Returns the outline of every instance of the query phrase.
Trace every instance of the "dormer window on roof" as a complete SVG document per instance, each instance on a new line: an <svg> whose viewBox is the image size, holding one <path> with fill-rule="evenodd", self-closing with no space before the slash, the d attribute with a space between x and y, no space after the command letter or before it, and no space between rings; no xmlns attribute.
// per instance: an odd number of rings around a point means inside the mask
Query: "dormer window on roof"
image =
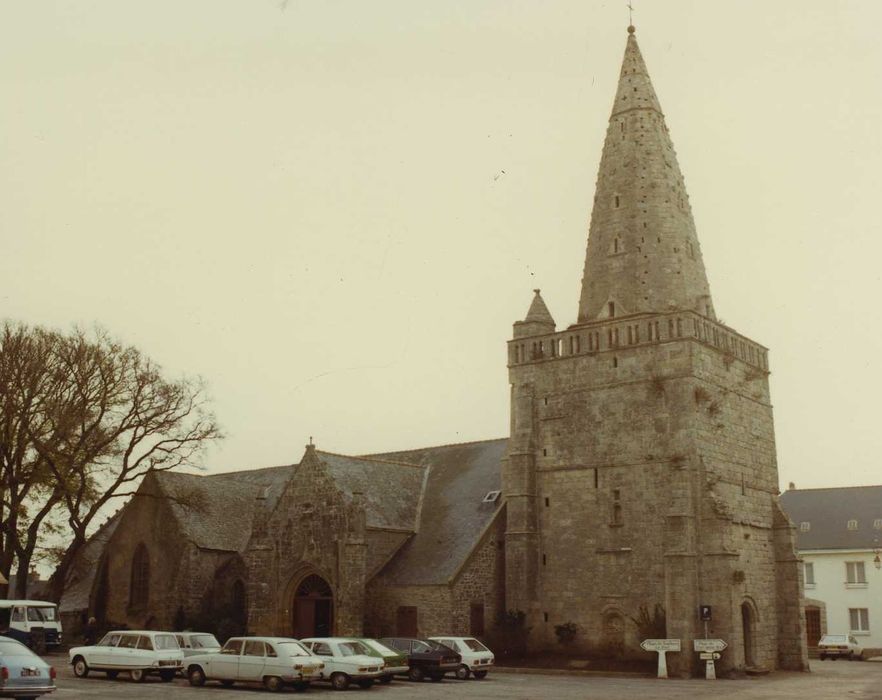
<svg viewBox="0 0 882 700"><path fill-rule="evenodd" d="M847 525L847 529L851 531L853 531L858 529L858 524L857 520L853 519L852 519L848 521Z"/></svg>
<svg viewBox="0 0 882 700"><path fill-rule="evenodd" d="M800 523L800 531L802 532L806 532L810 530L810 522L808 521L804 521Z"/></svg>
<svg viewBox="0 0 882 700"><path fill-rule="evenodd" d="M481 501L484 503L492 503L498 500L501 492L498 490L488 491Z"/></svg>

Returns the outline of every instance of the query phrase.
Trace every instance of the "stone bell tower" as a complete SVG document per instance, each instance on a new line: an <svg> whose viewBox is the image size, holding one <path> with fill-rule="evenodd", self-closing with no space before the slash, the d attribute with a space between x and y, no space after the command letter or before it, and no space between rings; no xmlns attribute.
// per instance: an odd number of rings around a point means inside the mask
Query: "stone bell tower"
<svg viewBox="0 0 882 700"><path fill-rule="evenodd" d="M685 186L669 132L631 26L599 169L576 323L559 332L538 290L525 319L516 323L507 349L511 388L511 437L502 477L507 506L506 561L507 609L526 612L532 648L557 646L555 625L576 624L576 643L589 652L626 655L638 649L641 639L666 635L682 639L684 652L668 656L674 671L685 675L698 667L691 640L706 635L698 605L713 607L707 634L729 642L717 670L749 667L807 668L800 579L791 526L778 505L778 478L766 348L717 321Z"/></svg>

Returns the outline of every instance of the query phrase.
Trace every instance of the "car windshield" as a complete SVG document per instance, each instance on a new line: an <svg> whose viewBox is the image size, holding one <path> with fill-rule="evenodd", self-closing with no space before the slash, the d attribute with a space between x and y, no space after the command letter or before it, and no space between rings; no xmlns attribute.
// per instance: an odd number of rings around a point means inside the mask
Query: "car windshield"
<svg viewBox="0 0 882 700"><path fill-rule="evenodd" d="M468 647L471 651L482 652L486 651L490 651L487 647L477 640L475 639L465 639L464 642Z"/></svg>
<svg viewBox="0 0 882 700"><path fill-rule="evenodd" d="M280 654L286 654L290 656L310 656L310 652L298 642L294 641L288 642L279 642L275 644Z"/></svg>
<svg viewBox="0 0 882 700"><path fill-rule="evenodd" d="M378 641L373 639L365 639L363 643L380 653L386 656L399 656L400 652L390 649L389 647Z"/></svg>
<svg viewBox="0 0 882 700"><path fill-rule="evenodd" d="M120 636L119 633L108 633L99 643L98 641L98 646L115 646L118 644Z"/></svg>
<svg viewBox="0 0 882 700"><path fill-rule="evenodd" d="M433 647L428 643L417 640L414 640L412 647L412 653L427 653L432 651ZM435 648L440 647L438 644Z"/></svg>
<svg viewBox="0 0 882 700"><path fill-rule="evenodd" d="M29 606L27 610L27 617L29 621L55 621L56 619L55 608L51 606Z"/></svg>
<svg viewBox="0 0 882 700"><path fill-rule="evenodd" d="M342 656L367 655L371 655L371 650L360 642L356 641L341 642L339 645L340 652Z"/></svg>
<svg viewBox="0 0 882 700"><path fill-rule="evenodd" d="M195 635L190 637L190 644L193 649L220 648L220 644L214 635L210 634L204 634L202 635Z"/></svg>
<svg viewBox="0 0 882 700"><path fill-rule="evenodd" d="M164 650L179 649L179 643L175 636L170 634L161 634L155 636L154 640L155 650Z"/></svg>
<svg viewBox="0 0 882 700"><path fill-rule="evenodd" d="M826 635L822 638L820 643L837 643L841 644L847 642L847 638L846 635Z"/></svg>

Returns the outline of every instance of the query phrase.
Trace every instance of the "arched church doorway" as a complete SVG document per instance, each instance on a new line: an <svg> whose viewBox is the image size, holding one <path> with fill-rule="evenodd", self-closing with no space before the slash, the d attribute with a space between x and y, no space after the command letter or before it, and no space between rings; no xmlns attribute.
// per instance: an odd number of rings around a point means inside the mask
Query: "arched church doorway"
<svg viewBox="0 0 882 700"><path fill-rule="evenodd" d="M745 667L755 666L755 645L756 623L756 614L750 602L744 601L741 606L743 633Z"/></svg>
<svg viewBox="0 0 882 700"><path fill-rule="evenodd" d="M295 591L293 605L293 636L298 639L304 638L333 636L333 595L330 585L320 576L313 574L305 577L300 583Z"/></svg>

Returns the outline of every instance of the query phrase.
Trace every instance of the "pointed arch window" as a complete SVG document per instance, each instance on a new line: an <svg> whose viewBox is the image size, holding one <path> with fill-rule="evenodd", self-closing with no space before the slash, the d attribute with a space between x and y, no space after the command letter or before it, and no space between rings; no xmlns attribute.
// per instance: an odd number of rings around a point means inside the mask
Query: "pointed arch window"
<svg viewBox="0 0 882 700"><path fill-rule="evenodd" d="M137 609L146 608L149 600L149 588L150 566L149 553L144 543L140 543L136 549L131 563L129 606L133 609Z"/></svg>

